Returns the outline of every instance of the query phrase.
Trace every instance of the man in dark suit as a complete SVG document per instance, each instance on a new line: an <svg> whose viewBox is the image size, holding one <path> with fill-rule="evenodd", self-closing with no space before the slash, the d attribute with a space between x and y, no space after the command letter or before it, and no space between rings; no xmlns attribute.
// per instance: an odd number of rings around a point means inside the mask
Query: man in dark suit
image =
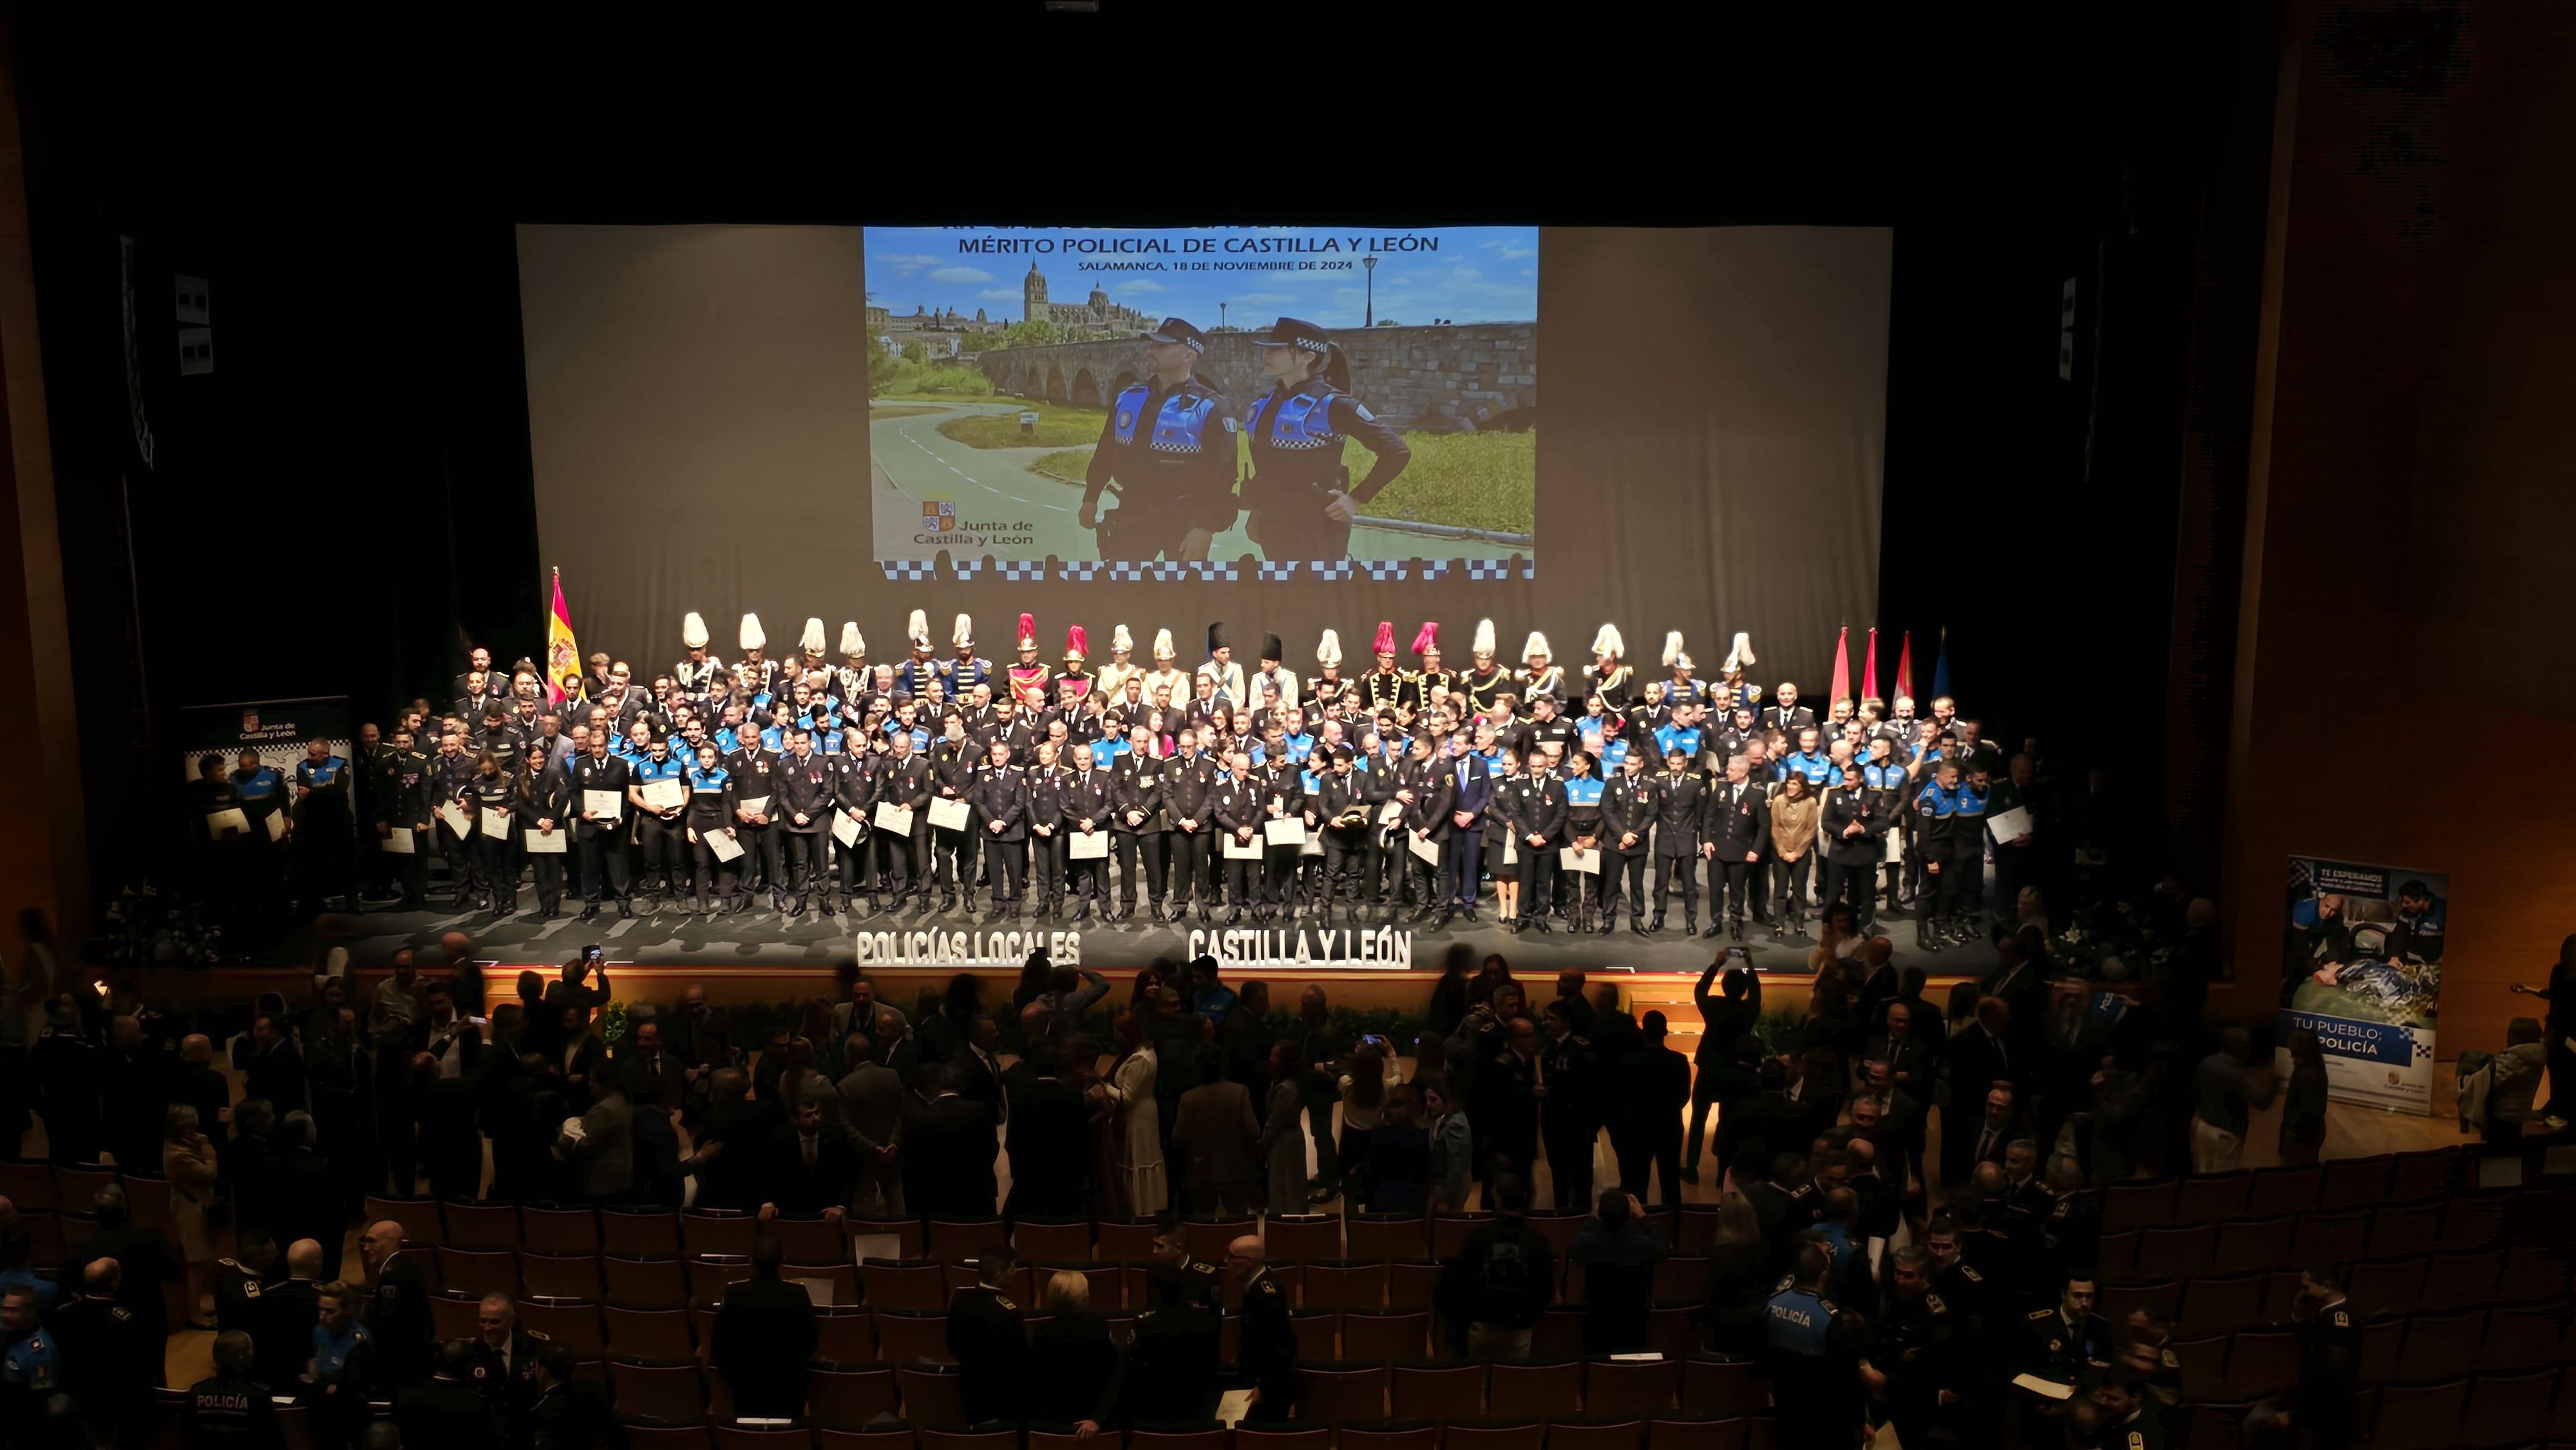
<svg viewBox="0 0 2576 1450"><path fill-rule="evenodd" d="M1864 1054L1864 1059L1888 1062L1899 1087L1921 1099L1928 1098L1934 1063L1931 1044L1914 1032L1913 1009L1905 1002L1890 1000L1886 1006L1887 1023L1883 1031L1869 1039Z"/></svg>
<svg viewBox="0 0 2576 1450"><path fill-rule="evenodd" d="M945 1330L948 1350L959 1366L961 1397L969 1424L1019 1419L1023 1391L1030 1374L1030 1345L1023 1324L1024 1307L1010 1299L1007 1288L1016 1257L1006 1242L982 1249L976 1262L977 1281L954 1292L948 1306Z"/></svg>
<svg viewBox="0 0 2576 1450"><path fill-rule="evenodd" d="M935 1217L968 1218L989 1216L994 1212L997 1188L994 1164L996 1143L991 1109L964 1093L978 1069L967 1061L953 1060L935 1068L940 1086L936 1094L912 1109L904 1135L911 1170L906 1179L907 1206L913 1212Z"/></svg>
<svg viewBox="0 0 2576 1450"><path fill-rule="evenodd" d="M1027 1033L1035 1046L1003 1076L1009 1104L1008 1141L1014 1169L1009 1211L1012 1217L1080 1216L1088 1202L1093 1160L1082 1088L1066 1074L1062 1045L1040 1032ZM1022 1014L1023 1030L1043 1025L1047 1009L1033 1002Z"/></svg>
<svg viewBox="0 0 2576 1450"><path fill-rule="evenodd" d="M680 1104L685 1101L688 1084L687 1070L676 1053L666 1050L661 1039L660 1023L651 1017L635 1022L632 1033L633 1047L621 1066L623 1083L630 1097L640 1101L645 1095L641 1089L648 1082L661 1084L663 1104Z"/></svg>
<svg viewBox="0 0 2576 1450"><path fill-rule="evenodd" d="M1442 769L1451 798L1447 804L1449 832L1443 858L1441 910L1435 928L1445 924L1453 912L1463 913L1470 922L1476 921L1476 902L1481 870L1483 817L1492 800L1493 783L1483 760L1469 752L1469 739L1463 732L1451 735Z"/></svg>
<svg viewBox="0 0 2576 1450"><path fill-rule="evenodd" d="M607 735L593 732L588 754L571 762L570 773L578 819L574 840L585 906L580 919L587 920L597 917L604 882L617 901L620 918L631 918L631 885L625 847L624 806L633 777L626 760L608 753ZM605 813L591 809L591 792L607 792L612 799L600 802L615 808Z"/></svg>
<svg viewBox="0 0 2576 1450"><path fill-rule="evenodd" d="M1756 882L1760 867L1761 853L1770 836L1769 797L1762 784L1750 780L1748 762L1741 756L1729 757L1723 780L1710 785L1706 813L1705 844L1709 860L1710 922L1706 935L1717 936L1722 916L1733 941L1744 940L1748 897L1757 900L1761 894Z"/></svg>
<svg viewBox="0 0 2576 1450"><path fill-rule="evenodd" d="M737 1415L793 1419L804 1411L808 1362L818 1343L813 1306L804 1288L781 1281L782 1246L776 1238L763 1234L752 1247L752 1278L728 1287L712 1331L708 1359L731 1387Z"/></svg>
<svg viewBox="0 0 2576 1450"><path fill-rule="evenodd" d="M1982 1101L1985 1090L2000 1081L2018 1087L2021 1083L2020 1042L2012 1037L2012 1013L2001 998L1987 996L1978 1003L1975 1023L1948 1039L1943 1054L1952 1103Z"/></svg>
<svg viewBox="0 0 2576 1450"><path fill-rule="evenodd" d="M165 1249L160 1231L131 1225L124 1187L112 1183L96 1190L91 1201L98 1229L72 1247L62 1271L65 1282L77 1282L88 1265L100 1259L115 1259L120 1267L112 1294L117 1305L129 1311L142 1328L136 1331L140 1339L158 1345L168 1334L162 1285L179 1277L179 1267Z"/></svg>
<svg viewBox="0 0 2576 1450"><path fill-rule="evenodd" d="M2012 1088L2000 1085L1989 1088L1983 1096L1980 1116L1972 1120L1961 1112L1955 1124L1945 1122L1941 1164L1941 1185L1948 1190L1971 1182L1978 1165L1985 1162L2004 1163L2008 1147L2016 1140L2028 1137L2032 1128L2026 1115L2021 1113Z"/></svg>
<svg viewBox="0 0 2576 1450"><path fill-rule="evenodd" d="M843 1134L824 1132L822 1104L814 1098L803 1098L797 1104L794 1123L773 1132L770 1142L770 1164L760 1206L761 1216L839 1217L845 1210L859 1175L855 1152Z"/></svg>

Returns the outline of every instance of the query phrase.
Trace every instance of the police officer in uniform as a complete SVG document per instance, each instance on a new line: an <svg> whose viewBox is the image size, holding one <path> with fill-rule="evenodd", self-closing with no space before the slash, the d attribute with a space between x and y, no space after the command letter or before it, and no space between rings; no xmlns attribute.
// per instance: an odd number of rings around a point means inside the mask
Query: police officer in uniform
<svg viewBox="0 0 2576 1450"><path fill-rule="evenodd" d="M1257 919L1262 914L1260 908L1263 862L1259 853L1247 859L1224 855L1227 842L1260 844L1262 821L1267 818L1268 791L1254 776L1247 753L1238 747L1227 757L1226 768L1209 793L1208 808L1216 829L1211 835L1211 848L1222 863L1228 911L1224 922L1230 926L1242 919L1250 902Z"/></svg>
<svg viewBox="0 0 2576 1450"><path fill-rule="evenodd" d="M1602 877L1602 910L1605 933L1624 898L1632 933L1644 936L1647 858L1652 846L1657 792L1654 778L1647 773L1645 753L1632 750L1626 755L1618 779L1606 784L1600 801L1605 849Z"/></svg>
<svg viewBox="0 0 2576 1450"><path fill-rule="evenodd" d="M916 752L914 732L899 728L891 734L887 753L868 758L876 762L875 800L879 803L912 812L912 826L908 835L878 829L868 841L878 852L876 876L891 892L886 907L897 910L909 896L927 905L929 898L930 828L925 810L938 785L927 758ZM879 906L873 892L867 903L872 914Z"/></svg>
<svg viewBox="0 0 2576 1450"><path fill-rule="evenodd" d="M1658 862L1652 918L1647 931L1660 931L1676 876L1682 894L1686 932L1696 934L1698 898L1697 865L1707 803L1704 779L1688 770L1690 756L1678 747L1665 751L1666 771L1654 781L1654 851Z"/></svg>
<svg viewBox="0 0 2576 1450"><path fill-rule="evenodd" d="M1212 873L1221 834L1213 813L1222 765L1199 753L1195 738L1185 730L1180 737L1177 754L1162 767L1161 783L1164 812L1172 827L1168 920L1179 922L1194 902L1202 925L1211 922L1213 903Z"/></svg>
<svg viewBox="0 0 2576 1450"><path fill-rule="evenodd" d="M2058 1306L2030 1310L2025 1319L2031 1337L2025 1352L2025 1372L2060 1385L2079 1386L2111 1369L2116 1345L2109 1324L2093 1311L2098 1287L2088 1272L2068 1276ZM2062 1421L2064 1402L2029 1395L2023 1399L2023 1444L2028 1445L2052 1444L2059 1436L2052 1433Z"/></svg>
<svg viewBox="0 0 2576 1450"><path fill-rule="evenodd" d="M1941 1412L1961 1404L1954 1373L1962 1328L1952 1304L1933 1287L1932 1258L1918 1247L1897 1249L1890 1258L1887 1292L1876 1324L1877 1334L1864 1380L1882 1401L1902 1445L1928 1445L1935 1422L1945 1419Z"/></svg>
<svg viewBox="0 0 2576 1450"><path fill-rule="evenodd" d="M1313 775L1314 786L1306 799L1305 815L1309 829L1318 834L1323 848L1324 885L1317 919L1329 923L1332 900L1338 895L1345 903L1346 919L1353 925L1360 924L1360 886L1375 809L1367 795L1368 778L1354 768L1355 759L1349 747L1335 747Z"/></svg>
<svg viewBox="0 0 2576 1450"><path fill-rule="evenodd" d="M959 1366L961 1396L969 1424L1019 1419L1021 1393L1031 1374L1030 1351L1021 1309L1002 1287L1008 1281L1016 1260L1007 1243L985 1247L976 1263L977 1281L955 1291L947 1307L945 1334L948 1350Z"/></svg>
<svg viewBox="0 0 2576 1450"><path fill-rule="evenodd" d="M538 1358L551 1339L546 1334L519 1329L510 1297L497 1292L484 1294L477 1308L477 1335L467 1343L466 1377L470 1387L488 1403L492 1417L505 1430L505 1438L513 1442L538 1396L535 1371Z"/></svg>
<svg viewBox="0 0 2576 1450"><path fill-rule="evenodd" d="M1826 856L1822 909L1828 915L1837 901L1849 901L1864 937L1875 935L1875 874L1883 851L1880 845L1880 803L1856 766L1845 769L1842 780L1827 792L1821 811Z"/></svg>
<svg viewBox="0 0 2576 1450"><path fill-rule="evenodd" d="M1934 779L1919 790L1913 805L1915 829L1914 848L1925 874L1916 909L1917 946L1926 952L1937 952L1966 938L1955 917L1964 879L1981 871L1983 822L1981 802L1972 810L1955 761L1943 760L1935 768Z"/></svg>
<svg viewBox="0 0 2576 1450"><path fill-rule="evenodd" d="M1263 1423L1287 1420L1296 1400L1295 1366L1299 1348L1288 1292L1268 1270L1260 1239L1248 1235L1234 1239L1228 1246L1228 1271L1238 1281L1241 1298L1241 1332L1236 1361L1237 1374L1256 1392L1245 1419Z"/></svg>
<svg viewBox="0 0 2576 1450"><path fill-rule="evenodd" d="M1383 422L1352 394L1349 356L1316 324L1284 317L1253 340L1273 387L1246 410L1244 428L1249 438L1252 475L1244 486L1243 505L1251 513L1246 532L1269 559L1332 560L1346 557L1352 519L1407 466L1411 454L1400 433ZM1344 441L1355 439L1375 457L1368 474L1354 487L1343 461Z"/></svg>
<svg viewBox="0 0 2576 1450"><path fill-rule="evenodd" d="M254 1348L250 1335L237 1329L218 1332L213 1344L213 1374L189 1387L184 1441L196 1450L283 1450L284 1437L275 1419L270 1387L249 1377Z"/></svg>
<svg viewBox="0 0 2576 1450"><path fill-rule="evenodd" d="M1067 841L1067 858L1076 904L1070 921L1084 921L1096 908L1107 914L1103 902L1107 857L1070 860L1070 841L1074 836L1104 834L1111 830L1117 807L1116 781L1100 761L1108 746L1076 745L1062 789L1058 822ZM1059 886L1064 877L1060 874L1049 886Z"/></svg>
<svg viewBox="0 0 2576 1450"><path fill-rule="evenodd" d="M838 767L815 751L812 731L798 725L790 731L791 755L781 763L774 776L776 788L771 815L783 839L788 878L783 914L791 919L804 915L810 897L819 890L818 910L825 917L833 916L832 887L824 854L838 781Z"/></svg>
<svg viewBox="0 0 2576 1450"><path fill-rule="evenodd" d="M1052 741L1040 741L1034 749L1032 762L1024 772L1028 796L1028 851L1032 892L1037 898L1034 914L1037 920L1060 919L1066 879L1066 817L1071 776Z"/></svg>
<svg viewBox="0 0 2576 1450"><path fill-rule="evenodd" d="M1231 402L1211 384L1194 376L1194 366L1205 354L1205 334L1190 322L1173 316L1139 338L1146 343L1150 377L1121 391L1113 403L1087 470L1077 522L1095 530L1099 557L1116 560L1205 559L1213 537L1234 524L1238 421ZM1098 509L1099 497L1114 481L1120 507L1103 515Z"/></svg>
<svg viewBox="0 0 2576 1450"><path fill-rule="evenodd" d="M1764 1304L1761 1365L1775 1404L1777 1443L1786 1446L1841 1447L1853 1443L1859 1424L1859 1397L1853 1393L1857 1360L1850 1345L1851 1333L1826 1289L1832 1263L1821 1245L1801 1244L1793 1258L1793 1270Z"/></svg>
<svg viewBox="0 0 2576 1450"><path fill-rule="evenodd" d="M517 827L550 840L566 841L574 818L572 786L566 769L540 765L533 757L523 760L519 786ZM550 921L559 916L564 892L566 852L529 851L528 855L539 909L532 921Z"/></svg>
<svg viewBox="0 0 2576 1450"><path fill-rule="evenodd" d="M1025 848L1031 811L1029 784L1023 772L1011 761L1009 744L996 740L984 766L976 772L970 795L976 813L970 818L986 856L991 890L990 920L1020 917L1026 870Z"/></svg>
<svg viewBox="0 0 2576 1450"><path fill-rule="evenodd" d="M1170 827L1164 800L1164 761L1152 753L1153 732L1140 720L1129 727L1129 749L1111 760L1113 849L1119 872L1119 887L1113 920L1128 921L1141 894L1152 921L1165 920L1165 893Z"/></svg>

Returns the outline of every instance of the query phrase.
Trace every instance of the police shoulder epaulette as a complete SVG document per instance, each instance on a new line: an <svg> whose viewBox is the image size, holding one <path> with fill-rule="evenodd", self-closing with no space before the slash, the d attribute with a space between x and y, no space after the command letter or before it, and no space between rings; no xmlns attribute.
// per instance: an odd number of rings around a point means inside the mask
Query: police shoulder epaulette
<svg viewBox="0 0 2576 1450"><path fill-rule="evenodd" d="M2054 1317L2057 1311L2043 1308L2030 1311L2027 1315L2027 1319L2035 1323Z"/></svg>
<svg viewBox="0 0 2576 1450"><path fill-rule="evenodd" d="M1820 1294L1815 1297L1821 1309L1830 1316L1839 1312L1836 1303L1829 1298Z"/></svg>
<svg viewBox="0 0 2576 1450"><path fill-rule="evenodd" d="M1006 1310L1018 1313L1018 1306L1006 1295L996 1294L995 1299L996 1303Z"/></svg>
<svg viewBox="0 0 2576 1450"><path fill-rule="evenodd" d="M131 1311L121 1306L112 1306L109 1311L112 1318L121 1322L130 1320L134 1317Z"/></svg>
<svg viewBox="0 0 2576 1450"><path fill-rule="evenodd" d="M1937 1294L1927 1292L1924 1297L1928 1308L1932 1314L1946 1314L1947 1306Z"/></svg>
<svg viewBox="0 0 2576 1450"><path fill-rule="evenodd" d="M1787 1292L1795 1286L1795 1279L1793 1275L1783 1277L1775 1286L1774 1293Z"/></svg>
<svg viewBox="0 0 2576 1450"><path fill-rule="evenodd" d="M2133 1429L2127 1434L2127 1444L2131 1450L2143 1450L2146 1442L2142 1431Z"/></svg>
<svg viewBox="0 0 2576 1450"><path fill-rule="evenodd" d="M1591 1046L1590 1040L1582 1034L1569 1034L1567 1041L1569 1045Z"/></svg>
<svg viewBox="0 0 2576 1450"><path fill-rule="evenodd" d="M2349 1317L2347 1311L2339 1308L2334 1311L2333 1323L2336 1328L2344 1328L2349 1327Z"/></svg>
<svg viewBox="0 0 2576 1450"><path fill-rule="evenodd" d="M227 1257L217 1259L217 1267L245 1273L250 1272L233 1258Z"/></svg>
<svg viewBox="0 0 2576 1450"><path fill-rule="evenodd" d="M1984 1283L1983 1276L1972 1266L1963 1263L1958 1266L1961 1273L1967 1280L1973 1283Z"/></svg>
<svg viewBox="0 0 2576 1450"><path fill-rule="evenodd" d="M2179 1359L2171 1348L2164 1348L2159 1351L2161 1362L2166 1369L2180 1369Z"/></svg>
<svg viewBox="0 0 2576 1450"><path fill-rule="evenodd" d="M522 1331L525 1338L532 1342L541 1343L550 1342L550 1336L544 1332L532 1330Z"/></svg>
<svg viewBox="0 0 2576 1450"><path fill-rule="evenodd" d="M1217 1272L1213 1264L1202 1261L1194 1261L1188 1266L1191 1272L1212 1276Z"/></svg>
<svg viewBox="0 0 2576 1450"><path fill-rule="evenodd" d="M1275 1297L1280 1293L1276 1283L1265 1277L1254 1286L1256 1292L1266 1297Z"/></svg>

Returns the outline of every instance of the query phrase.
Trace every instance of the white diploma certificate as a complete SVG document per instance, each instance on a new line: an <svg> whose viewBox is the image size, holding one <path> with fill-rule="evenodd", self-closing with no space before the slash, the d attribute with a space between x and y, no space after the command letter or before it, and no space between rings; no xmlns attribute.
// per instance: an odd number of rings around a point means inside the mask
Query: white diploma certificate
<svg viewBox="0 0 2576 1450"><path fill-rule="evenodd" d="M1073 860L1106 860L1111 835L1106 831L1096 830L1088 834L1077 831L1068 833L1064 838L1068 844L1068 859Z"/></svg>
<svg viewBox="0 0 2576 1450"><path fill-rule="evenodd" d="M526 850L532 854L566 854L569 832L560 825L551 832L541 832L533 828L524 830L523 835Z"/></svg>
<svg viewBox="0 0 2576 1450"><path fill-rule="evenodd" d="M939 829L962 831L969 827L969 807L964 800L957 798L941 798L930 801L927 809L930 825Z"/></svg>
<svg viewBox="0 0 2576 1450"><path fill-rule="evenodd" d="M598 823L605 823L622 817L623 798L620 792L609 790L583 790L582 795L582 806L584 810L595 814Z"/></svg>
<svg viewBox="0 0 2576 1450"><path fill-rule="evenodd" d="M1436 865L1440 862L1442 854L1440 844L1429 839L1420 832L1409 833L1409 850L1412 855L1428 863Z"/></svg>
<svg viewBox="0 0 2576 1450"><path fill-rule="evenodd" d="M239 808L227 808L207 814L206 819L210 833L216 836L232 833L249 834L250 827L246 812Z"/></svg>
<svg viewBox="0 0 2576 1450"><path fill-rule="evenodd" d="M408 825L397 823L377 842L381 851L392 854L416 854L416 841Z"/></svg>
<svg viewBox="0 0 2576 1450"><path fill-rule="evenodd" d="M686 804L687 790L684 782L675 778L645 782L639 789L646 807L659 811L677 808Z"/></svg>
<svg viewBox="0 0 2576 1450"><path fill-rule="evenodd" d="M701 839L707 843L714 856L721 862L730 862L744 856L744 848L735 837L722 829L702 833Z"/></svg>
<svg viewBox="0 0 2576 1450"><path fill-rule="evenodd" d="M1599 874L1600 866L1599 850L1567 847L1558 851L1560 869L1581 874Z"/></svg>
<svg viewBox="0 0 2576 1450"><path fill-rule="evenodd" d="M487 807L480 810L479 817L481 831L485 836L505 841L512 828L512 815L508 812Z"/></svg>
<svg viewBox="0 0 2576 1450"><path fill-rule="evenodd" d="M434 809L434 814L460 841L472 836L473 821L460 804L453 802L444 802Z"/></svg>
<svg viewBox="0 0 2576 1450"><path fill-rule="evenodd" d="M835 841L845 848L854 847L860 838L862 826L844 810L836 810L832 817L831 833Z"/></svg>
<svg viewBox="0 0 2576 1450"><path fill-rule="evenodd" d="M1266 844L1270 846L1302 846L1306 839L1306 832L1302 818L1283 816L1264 821L1263 832Z"/></svg>
<svg viewBox="0 0 2576 1450"><path fill-rule="evenodd" d="M875 828L900 836L909 836L913 827L914 814L912 810L881 801L875 806L872 819Z"/></svg>
<svg viewBox="0 0 2576 1450"><path fill-rule="evenodd" d="M1244 841L1229 831L1225 838L1222 858L1232 860L1259 860L1263 857L1265 849L1260 840Z"/></svg>

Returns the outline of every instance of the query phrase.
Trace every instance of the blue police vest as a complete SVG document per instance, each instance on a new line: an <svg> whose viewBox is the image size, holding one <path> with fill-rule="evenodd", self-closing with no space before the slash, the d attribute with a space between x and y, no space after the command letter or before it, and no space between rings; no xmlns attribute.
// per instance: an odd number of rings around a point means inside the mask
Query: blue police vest
<svg viewBox="0 0 2576 1450"><path fill-rule="evenodd" d="M1823 1356L1829 1349L1834 1306L1814 1293L1792 1287L1776 1294L1765 1303L1765 1326L1767 1342L1775 1349L1808 1356Z"/></svg>
<svg viewBox="0 0 2576 1450"><path fill-rule="evenodd" d="M1883 764L1875 763L1866 764L1861 768L1865 783L1875 789L1900 789L1907 781L1906 769L1892 761Z"/></svg>
<svg viewBox="0 0 2576 1450"><path fill-rule="evenodd" d="M371 1345L371 1334L362 1324L353 1323L347 1331L335 1333L327 1325L317 1324L313 1332L313 1360L316 1379L325 1384L343 1382L349 1368L349 1361L361 1344Z"/></svg>
<svg viewBox="0 0 2576 1450"><path fill-rule="evenodd" d="M720 794L729 780L729 773L721 767L706 769L691 767L688 771L687 778L693 793L703 793Z"/></svg>
<svg viewBox="0 0 2576 1450"><path fill-rule="evenodd" d="M272 768L260 767L245 778L236 772L234 776L235 789L245 802L264 802L280 793L284 778Z"/></svg>
<svg viewBox="0 0 2576 1450"><path fill-rule="evenodd" d="M1168 395L1155 413L1147 443L1149 452L1194 455L1202 450L1208 421L1215 413L1214 400L1181 388ZM1132 444L1150 388L1142 383L1121 391L1116 401L1112 436L1121 446Z"/></svg>
<svg viewBox="0 0 2576 1450"><path fill-rule="evenodd" d="M1283 743L1292 759L1302 762L1308 759L1313 749L1314 739L1310 734L1283 735Z"/></svg>
<svg viewBox="0 0 2576 1450"><path fill-rule="evenodd" d="M1476 757L1485 763L1490 780L1499 783L1504 777L1504 756L1502 750L1498 748L1493 752Z"/></svg>
<svg viewBox="0 0 2576 1450"><path fill-rule="evenodd" d="M783 730L775 724L761 729L758 737L763 748L775 752L783 752L785 745Z"/></svg>
<svg viewBox="0 0 2576 1450"><path fill-rule="evenodd" d="M1292 394L1281 400L1266 442L1271 447L1292 452L1339 448L1345 436L1330 430L1330 401L1337 395L1329 388ZM1246 417L1246 427L1259 439L1264 414L1277 395L1268 393L1253 403Z"/></svg>
<svg viewBox="0 0 2576 1450"><path fill-rule="evenodd" d="M680 759L668 756L657 762L647 754L634 758L632 768L638 783L663 780L684 778L688 769Z"/></svg>
<svg viewBox="0 0 2576 1450"><path fill-rule="evenodd" d="M1604 793L1604 780L1590 776L1578 776L1565 781L1570 808L1597 807Z"/></svg>
<svg viewBox="0 0 2576 1450"><path fill-rule="evenodd" d="M1617 773L1630 752L1630 743L1625 736L1611 738L1608 743L1599 753L1600 764L1605 777Z"/></svg>
<svg viewBox="0 0 2576 1450"><path fill-rule="evenodd" d="M1794 772L1807 778L1812 787L1820 787L1828 783L1835 772L1829 756L1792 752L1781 757L1776 772L1779 778L1785 779L1787 775Z"/></svg>
<svg viewBox="0 0 2576 1450"><path fill-rule="evenodd" d="M1655 733L1659 755L1667 755L1678 746L1688 759L1696 760L1701 752L1701 731L1696 727L1685 728L1667 725L1658 728Z"/></svg>
<svg viewBox="0 0 2576 1450"><path fill-rule="evenodd" d="M315 789L325 788L334 783L347 764L346 760L335 755L328 757L318 765L308 760L298 763L299 773L304 783Z"/></svg>
<svg viewBox="0 0 2576 1450"><path fill-rule="evenodd" d="M729 754L740 747L741 737L733 727L727 726L718 728L713 737L720 750Z"/></svg>
<svg viewBox="0 0 2576 1450"><path fill-rule="evenodd" d="M1987 792L1979 790L1963 782L1958 789L1956 813L1980 818L1987 812Z"/></svg>

